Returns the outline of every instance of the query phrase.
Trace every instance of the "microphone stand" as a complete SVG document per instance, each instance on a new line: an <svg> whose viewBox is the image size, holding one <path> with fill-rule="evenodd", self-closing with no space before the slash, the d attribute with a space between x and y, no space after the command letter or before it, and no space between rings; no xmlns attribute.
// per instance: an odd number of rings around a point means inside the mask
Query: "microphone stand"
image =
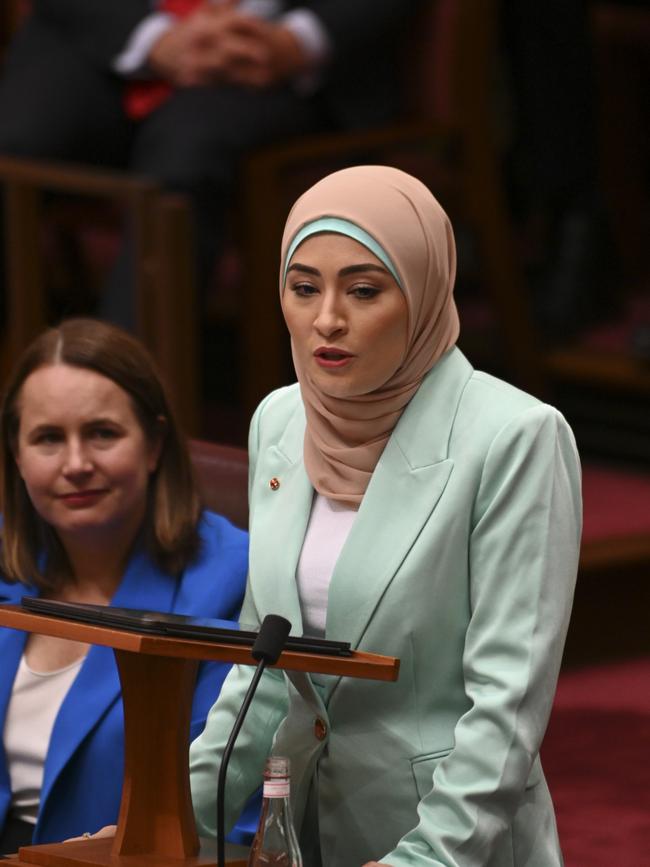
<svg viewBox="0 0 650 867"><path fill-rule="evenodd" d="M218 776L217 795L217 867L225 867L225 824L224 805L226 774L227 768L234 745L262 675L267 665L275 663L280 656L291 628L291 623L281 616L269 614L264 619L251 651L253 658L259 661L248 688L224 751Z"/></svg>

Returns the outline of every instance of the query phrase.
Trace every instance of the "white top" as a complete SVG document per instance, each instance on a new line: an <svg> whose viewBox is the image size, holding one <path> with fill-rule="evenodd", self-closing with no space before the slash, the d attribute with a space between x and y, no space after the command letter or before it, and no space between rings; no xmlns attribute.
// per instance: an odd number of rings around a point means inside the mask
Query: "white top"
<svg viewBox="0 0 650 867"><path fill-rule="evenodd" d="M15 818L35 824L38 812L45 760L54 723L61 705L83 662L84 657L61 669L48 672L35 672L30 669L23 654L18 668L6 716L3 740L6 755L12 794L11 809Z"/></svg>
<svg viewBox="0 0 650 867"><path fill-rule="evenodd" d="M303 623L303 634L324 637L325 633L329 586L334 568L357 514L357 508L315 494L309 521L298 563L296 576Z"/></svg>

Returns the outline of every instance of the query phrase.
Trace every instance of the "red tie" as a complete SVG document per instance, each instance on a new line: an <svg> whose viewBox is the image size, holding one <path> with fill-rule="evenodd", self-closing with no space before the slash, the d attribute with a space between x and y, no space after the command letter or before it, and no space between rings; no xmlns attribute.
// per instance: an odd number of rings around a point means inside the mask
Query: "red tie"
<svg viewBox="0 0 650 867"><path fill-rule="evenodd" d="M172 91L172 86L165 81L155 80L147 81L132 81L127 84L124 100L125 111L131 119L138 120L146 116L163 103L168 97ZM160 0L158 7L160 11L169 13L179 18L186 17L200 5L205 0Z"/></svg>

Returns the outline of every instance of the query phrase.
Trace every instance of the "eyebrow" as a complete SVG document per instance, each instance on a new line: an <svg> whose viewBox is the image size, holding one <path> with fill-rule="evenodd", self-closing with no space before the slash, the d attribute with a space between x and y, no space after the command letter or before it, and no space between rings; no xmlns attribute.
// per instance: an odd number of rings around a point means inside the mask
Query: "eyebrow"
<svg viewBox="0 0 650 867"><path fill-rule="evenodd" d="M110 418L102 416L88 420L82 423L82 428L86 428L98 425L107 425L120 426L120 422ZM29 429L28 433L30 434L39 433L43 431L57 430L62 429L63 425L55 422L39 422L34 427Z"/></svg>
<svg viewBox="0 0 650 867"><path fill-rule="evenodd" d="M347 266L339 270L338 276L345 276L356 273L371 271L379 272L383 274L389 274L386 269L378 265L371 263L362 263L353 265ZM292 263L287 270L288 272L294 270L310 274L317 276L321 276L321 272L317 269L313 267L299 263Z"/></svg>

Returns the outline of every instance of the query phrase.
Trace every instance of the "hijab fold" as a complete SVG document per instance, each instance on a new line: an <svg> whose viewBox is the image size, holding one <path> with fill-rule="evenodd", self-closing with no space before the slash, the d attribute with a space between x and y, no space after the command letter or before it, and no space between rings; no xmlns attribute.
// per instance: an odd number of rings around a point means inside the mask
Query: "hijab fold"
<svg viewBox="0 0 650 867"><path fill-rule="evenodd" d="M323 218L331 219L340 233L358 239L366 233L385 255L377 258L391 263L396 281L404 293L408 311L407 347L402 364L382 386L367 394L351 398L331 397L317 388L301 367L295 350L293 356L306 414L304 456L306 471L314 488L323 496L355 505L360 504L377 463L392 432L425 375L456 341L460 326L453 294L456 266L455 242L449 219L429 190L417 179L397 169L385 166L358 166L330 174L303 194L295 203L289 215L283 235L279 290L282 297L286 270L295 251L306 238L323 230Z"/></svg>

